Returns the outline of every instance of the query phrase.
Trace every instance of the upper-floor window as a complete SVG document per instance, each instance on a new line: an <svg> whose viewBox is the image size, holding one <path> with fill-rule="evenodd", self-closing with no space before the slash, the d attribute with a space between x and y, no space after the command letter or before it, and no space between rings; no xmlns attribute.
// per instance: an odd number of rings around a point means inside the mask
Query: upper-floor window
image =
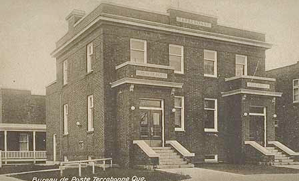
<svg viewBox="0 0 299 181"><path fill-rule="evenodd" d="M184 72L184 65L183 50L183 46L175 45L169 45L169 65L175 69L175 71L173 72L183 74Z"/></svg>
<svg viewBox="0 0 299 181"><path fill-rule="evenodd" d="M217 77L217 52L215 51L208 50L204 50L204 76L211 77Z"/></svg>
<svg viewBox="0 0 299 181"><path fill-rule="evenodd" d="M94 117L94 108L93 95L89 95L88 98L88 125L87 127L88 131L94 131L94 125L93 127Z"/></svg>
<svg viewBox="0 0 299 181"><path fill-rule="evenodd" d="M299 79L294 79L293 82L293 102L299 102Z"/></svg>
<svg viewBox="0 0 299 181"><path fill-rule="evenodd" d="M174 106L176 111L175 112L175 131L184 131L184 97L180 96L175 96L175 106Z"/></svg>
<svg viewBox="0 0 299 181"><path fill-rule="evenodd" d="M236 55L235 66L235 72L236 76L240 76L247 75L247 56L240 55Z"/></svg>
<svg viewBox="0 0 299 181"><path fill-rule="evenodd" d="M68 82L68 61L66 60L64 61L63 62L63 85L66 85Z"/></svg>
<svg viewBox="0 0 299 181"><path fill-rule="evenodd" d="M89 43L87 46L86 50L87 52L86 51L87 59L86 57L87 68L86 66L87 70L87 74L88 73L92 71L92 63L93 51L94 53L93 48L93 43Z"/></svg>
<svg viewBox="0 0 299 181"><path fill-rule="evenodd" d="M217 107L217 99L215 99L205 98L204 102L205 118L205 129L203 129L207 132L217 132L218 130L218 124Z"/></svg>
<svg viewBox="0 0 299 181"><path fill-rule="evenodd" d="M147 45L145 40L134 39L130 39L130 58L132 62L141 63L147 63Z"/></svg>
<svg viewBox="0 0 299 181"><path fill-rule="evenodd" d="M63 134L67 135L68 133L68 104L64 104L63 107Z"/></svg>

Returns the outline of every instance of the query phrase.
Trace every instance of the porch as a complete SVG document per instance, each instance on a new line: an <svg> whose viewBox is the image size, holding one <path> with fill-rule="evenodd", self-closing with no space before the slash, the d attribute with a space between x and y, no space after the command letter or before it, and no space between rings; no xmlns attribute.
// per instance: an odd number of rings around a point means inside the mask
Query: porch
<svg viewBox="0 0 299 181"><path fill-rule="evenodd" d="M5 124L0 124L0 163L0 167L2 163L7 164L13 162L13 163L26 162L31 162L35 163L39 161L46 161L46 125L36 124L7 124L3 123Z"/></svg>

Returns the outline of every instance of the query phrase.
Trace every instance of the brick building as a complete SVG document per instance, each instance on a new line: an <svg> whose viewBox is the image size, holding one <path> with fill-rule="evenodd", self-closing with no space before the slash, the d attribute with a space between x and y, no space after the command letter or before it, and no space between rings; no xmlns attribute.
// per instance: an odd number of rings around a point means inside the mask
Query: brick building
<svg viewBox="0 0 299 181"><path fill-rule="evenodd" d="M281 98L277 100L276 113L277 111L277 124L276 122L278 140L279 140L295 151L299 151L299 141L298 143L299 135L299 86L299 64L298 62L295 64L267 71L268 75L277 79L276 84L276 88L278 91L283 93Z"/></svg>
<svg viewBox="0 0 299 181"><path fill-rule="evenodd" d="M103 3L86 16L83 11L75 10L66 18L69 24L68 32L56 44L56 48L52 54L56 59L57 78L56 82L47 87L47 151L50 160L67 160L85 159L89 157L112 157L117 164L125 165L192 166L189 162L195 163L208 162L274 162L274 156L266 147L270 141L275 141L275 105L276 97L280 97L281 93L275 91L275 79L265 77L265 51L272 46L265 42L265 34L218 25L216 17L171 8L165 13L150 12L112 4Z"/></svg>
<svg viewBox="0 0 299 181"><path fill-rule="evenodd" d="M9 162L19 162L28 161L32 162L41 161L46 161L46 113L46 107L45 96L39 95L32 95L30 90L21 90L4 88L0 88L0 146L2 162L8 163Z"/></svg>

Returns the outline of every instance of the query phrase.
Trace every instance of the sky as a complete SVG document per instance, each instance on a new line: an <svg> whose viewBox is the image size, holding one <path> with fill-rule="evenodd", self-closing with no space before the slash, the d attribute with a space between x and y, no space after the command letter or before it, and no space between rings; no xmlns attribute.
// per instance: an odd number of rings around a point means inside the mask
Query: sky
<svg viewBox="0 0 299 181"><path fill-rule="evenodd" d="M32 94L38 94L45 95L45 87L56 79L55 59L49 55L55 48L55 42L67 32L67 24L65 17L74 9L81 9L88 13L94 9L100 4L101 0L0 0L0 87L13 88L32 90ZM261 32L266 34L266 41L273 44L272 48L266 51L266 70L296 63L299 59L299 0L106 0L104 1L148 10L152 10L165 13L170 6L177 7L182 9L200 13L209 14L218 17L218 24L232 27Z"/></svg>

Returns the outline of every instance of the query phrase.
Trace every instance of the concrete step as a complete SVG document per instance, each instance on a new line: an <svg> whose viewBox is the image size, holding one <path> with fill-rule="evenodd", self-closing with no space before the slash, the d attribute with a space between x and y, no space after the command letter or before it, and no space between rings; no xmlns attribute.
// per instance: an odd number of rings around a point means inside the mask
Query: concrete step
<svg viewBox="0 0 299 181"><path fill-rule="evenodd" d="M274 147L264 147L269 150L274 150L276 148Z"/></svg>
<svg viewBox="0 0 299 181"><path fill-rule="evenodd" d="M182 158L177 154L172 154L168 155L170 154L166 155L165 153L165 155L161 155L160 154L159 159L175 159Z"/></svg>
<svg viewBox="0 0 299 181"><path fill-rule="evenodd" d="M178 156L179 157L159 157L159 160L162 161L166 161L179 160L184 160L182 158Z"/></svg>
<svg viewBox="0 0 299 181"><path fill-rule="evenodd" d="M275 155L275 159L287 160L291 158L287 156L281 156Z"/></svg>
<svg viewBox="0 0 299 181"><path fill-rule="evenodd" d="M173 148L169 147L150 147L154 150L171 150Z"/></svg>
<svg viewBox="0 0 299 181"><path fill-rule="evenodd" d="M290 159L283 160L279 159L280 160L275 159L274 163L275 162L278 163L276 162L281 163L289 163L294 162L294 160Z"/></svg>
<svg viewBox="0 0 299 181"><path fill-rule="evenodd" d="M172 168L194 168L194 165L192 164L188 164L184 165L157 165L158 170L159 169Z"/></svg>
<svg viewBox="0 0 299 181"><path fill-rule="evenodd" d="M188 164L186 161L182 160L175 160L171 161L165 161L167 162L163 161L159 161L159 165L184 165Z"/></svg>
<svg viewBox="0 0 299 181"><path fill-rule="evenodd" d="M175 151L170 149L163 149L159 150L153 150L157 153L175 153Z"/></svg>
<svg viewBox="0 0 299 181"><path fill-rule="evenodd" d="M177 153L173 152L155 152L158 154L163 157L164 156L174 156L179 155Z"/></svg>

